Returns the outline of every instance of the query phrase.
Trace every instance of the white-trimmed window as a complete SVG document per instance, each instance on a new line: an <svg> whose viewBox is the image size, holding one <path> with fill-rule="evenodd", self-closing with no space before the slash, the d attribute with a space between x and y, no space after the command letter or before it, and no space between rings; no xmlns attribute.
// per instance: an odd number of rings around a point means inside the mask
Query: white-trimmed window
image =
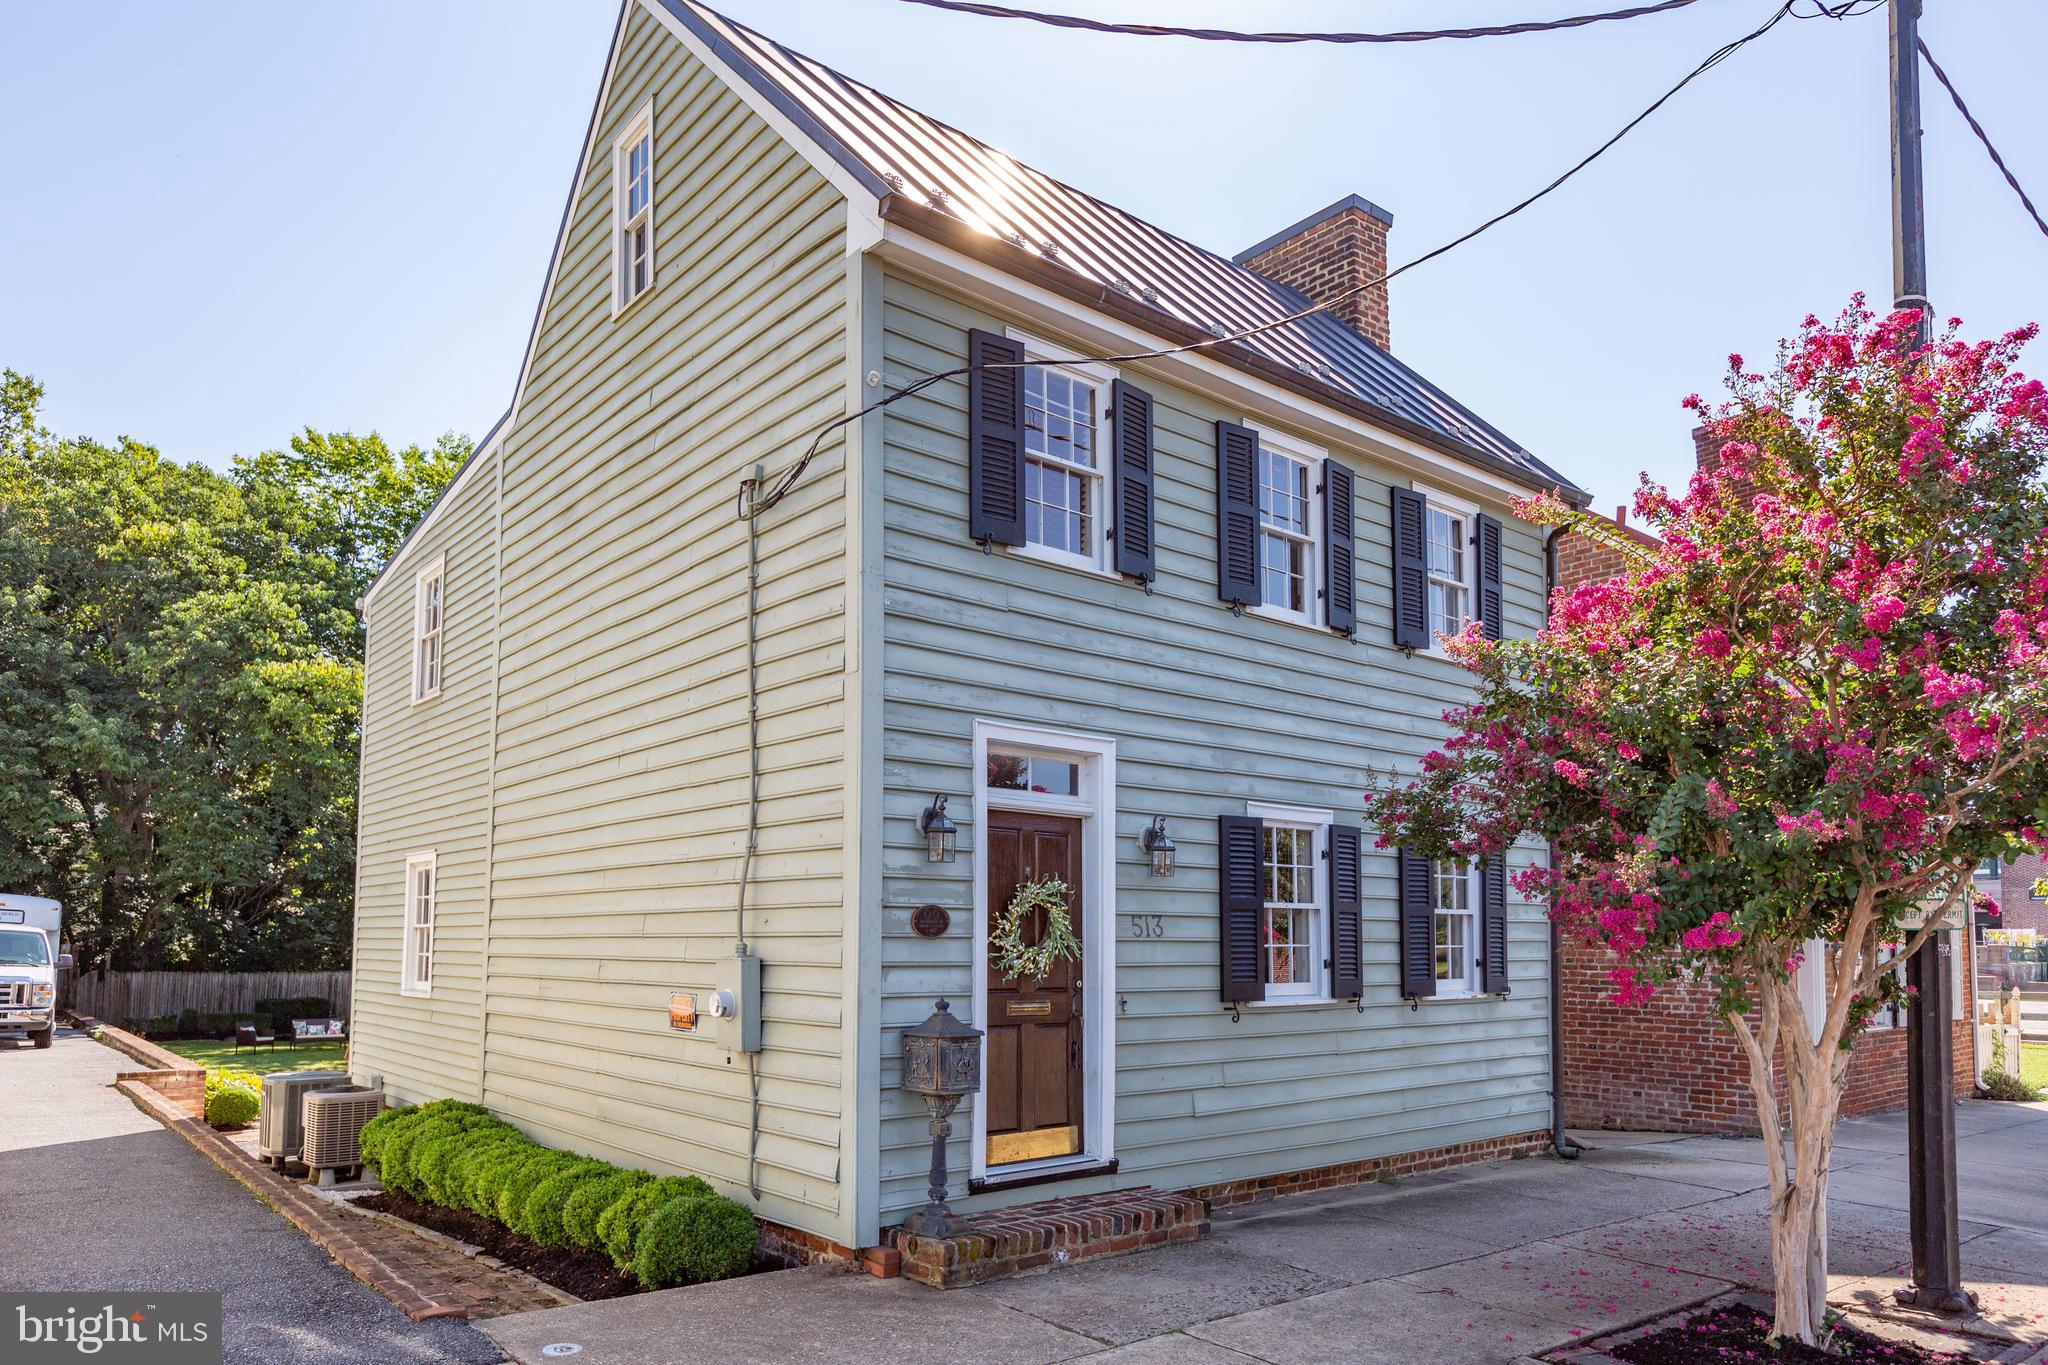
<svg viewBox="0 0 2048 1365"><path fill-rule="evenodd" d="M404 905L401 992L408 995L428 995L431 989L434 943L434 919L437 901L435 851L413 854L407 861Z"/></svg>
<svg viewBox="0 0 2048 1365"><path fill-rule="evenodd" d="M1477 599L1479 560L1476 533L1478 509L1471 504L1418 484L1414 489L1426 497L1423 521L1429 651L1441 652L1440 637L1460 634L1478 614Z"/></svg>
<svg viewBox="0 0 2048 1365"><path fill-rule="evenodd" d="M1479 990L1479 910L1482 894L1476 869L1463 860L1439 860L1431 865L1431 901L1433 909L1434 967L1437 997L1477 994Z"/></svg>
<svg viewBox="0 0 2048 1365"><path fill-rule="evenodd" d="M655 281L654 160L651 100L635 115L614 143L615 294L614 316L651 289Z"/></svg>
<svg viewBox="0 0 2048 1365"><path fill-rule="evenodd" d="M1262 819L1260 870L1264 907L1260 931L1265 1001L1270 1002L1328 999L1329 974L1327 853L1331 813L1253 804L1247 812Z"/></svg>
<svg viewBox="0 0 2048 1365"><path fill-rule="evenodd" d="M442 687L445 608L445 559L437 558L417 574L415 597L415 623L412 678L412 700L417 703L439 696Z"/></svg>
<svg viewBox="0 0 2048 1365"><path fill-rule="evenodd" d="M1105 469L1109 456L1108 417L1113 371L1098 365L1044 365L1031 363L1023 370L1024 498L1025 543L1017 549L1026 554L1090 570L1104 570L1108 526ZM1053 359L1072 352L1012 331L1008 335L1025 345L1027 360Z"/></svg>
<svg viewBox="0 0 2048 1365"><path fill-rule="evenodd" d="M1321 615L1319 594L1321 517L1320 480L1323 454L1270 432L1260 432L1257 460L1260 610L1316 626Z"/></svg>

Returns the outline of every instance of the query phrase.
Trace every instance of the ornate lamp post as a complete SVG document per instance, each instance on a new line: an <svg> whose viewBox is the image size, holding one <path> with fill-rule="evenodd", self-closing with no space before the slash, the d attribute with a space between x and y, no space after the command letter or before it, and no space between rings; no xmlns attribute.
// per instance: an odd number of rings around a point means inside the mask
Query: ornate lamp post
<svg viewBox="0 0 2048 1365"><path fill-rule="evenodd" d="M916 1236L949 1237L962 1226L946 1203L947 1184L946 1143L951 1131L949 1118L961 1099L981 1089L981 1031L963 1023L950 1014L948 1000L940 999L928 1019L903 1035L902 1087L923 1099L930 1115L929 1126L933 1144L928 1205L905 1220L903 1227Z"/></svg>

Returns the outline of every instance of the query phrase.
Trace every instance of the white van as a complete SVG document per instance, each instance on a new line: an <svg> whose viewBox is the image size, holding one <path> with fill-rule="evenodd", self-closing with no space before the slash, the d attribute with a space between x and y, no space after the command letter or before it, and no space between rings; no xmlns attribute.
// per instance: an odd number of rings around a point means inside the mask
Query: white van
<svg viewBox="0 0 2048 1365"><path fill-rule="evenodd" d="M72 966L72 957L61 950L61 905L52 899L0 892L0 1035L25 1033L37 1048L48 1048L54 1040L58 968Z"/></svg>

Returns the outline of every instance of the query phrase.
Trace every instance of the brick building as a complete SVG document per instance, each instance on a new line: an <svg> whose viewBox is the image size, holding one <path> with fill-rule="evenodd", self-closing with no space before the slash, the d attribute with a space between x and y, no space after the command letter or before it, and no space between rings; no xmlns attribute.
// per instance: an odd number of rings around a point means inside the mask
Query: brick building
<svg viewBox="0 0 2048 1365"><path fill-rule="evenodd" d="M1613 961L1608 949L1565 935L1559 947L1562 1084L1566 1123L1573 1127L1664 1130L1715 1133L1755 1131L1756 1115L1741 1047L1715 1015L1712 989L1704 984L1673 983L1645 1005L1623 1007L1613 1003L1607 972ZM1906 1099L1906 1030L1902 1013L1876 1020L1856 1043L1841 1115L1847 1117L1902 1108ZM1956 934L1955 1078L1958 1094L1975 1089L1974 992L1967 934ZM1623 567L1623 552L1579 534L1565 534L1557 541L1557 585L1565 589L1615 576ZM1612 523L1638 541L1654 545L1654 537L1626 524L1626 509L1618 509ZM2006 905L2013 906L2013 880L2048 873L2029 857L2027 871L2008 874ZM2048 932L2048 902L2026 902L2027 881L2016 903L2031 906ZM1693 434L1702 466L1714 457L1703 428Z"/></svg>
<svg viewBox="0 0 2048 1365"><path fill-rule="evenodd" d="M2048 900L2034 895L2034 888L2041 879L2048 876L2048 860L2039 854L2029 853L2011 859L2001 860L1997 895L2000 911L1994 927L2010 930L2032 930L2048 939Z"/></svg>

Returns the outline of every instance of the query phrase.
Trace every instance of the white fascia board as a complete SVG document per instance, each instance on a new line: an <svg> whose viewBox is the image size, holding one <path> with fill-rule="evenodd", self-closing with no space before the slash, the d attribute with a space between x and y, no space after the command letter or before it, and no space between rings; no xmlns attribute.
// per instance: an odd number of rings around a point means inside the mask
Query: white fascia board
<svg viewBox="0 0 2048 1365"><path fill-rule="evenodd" d="M1259 421L1276 422L1414 477L1419 476L1506 512L1511 501L1536 493L1536 486L1520 484L1293 392L1198 351L1141 361L1136 365ZM967 255L901 225L887 224L875 253L894 268L982 302L1033 327L1042 327L1072 338L1079 349L1113 354L1163 348L1174 344Z"/></svg>

